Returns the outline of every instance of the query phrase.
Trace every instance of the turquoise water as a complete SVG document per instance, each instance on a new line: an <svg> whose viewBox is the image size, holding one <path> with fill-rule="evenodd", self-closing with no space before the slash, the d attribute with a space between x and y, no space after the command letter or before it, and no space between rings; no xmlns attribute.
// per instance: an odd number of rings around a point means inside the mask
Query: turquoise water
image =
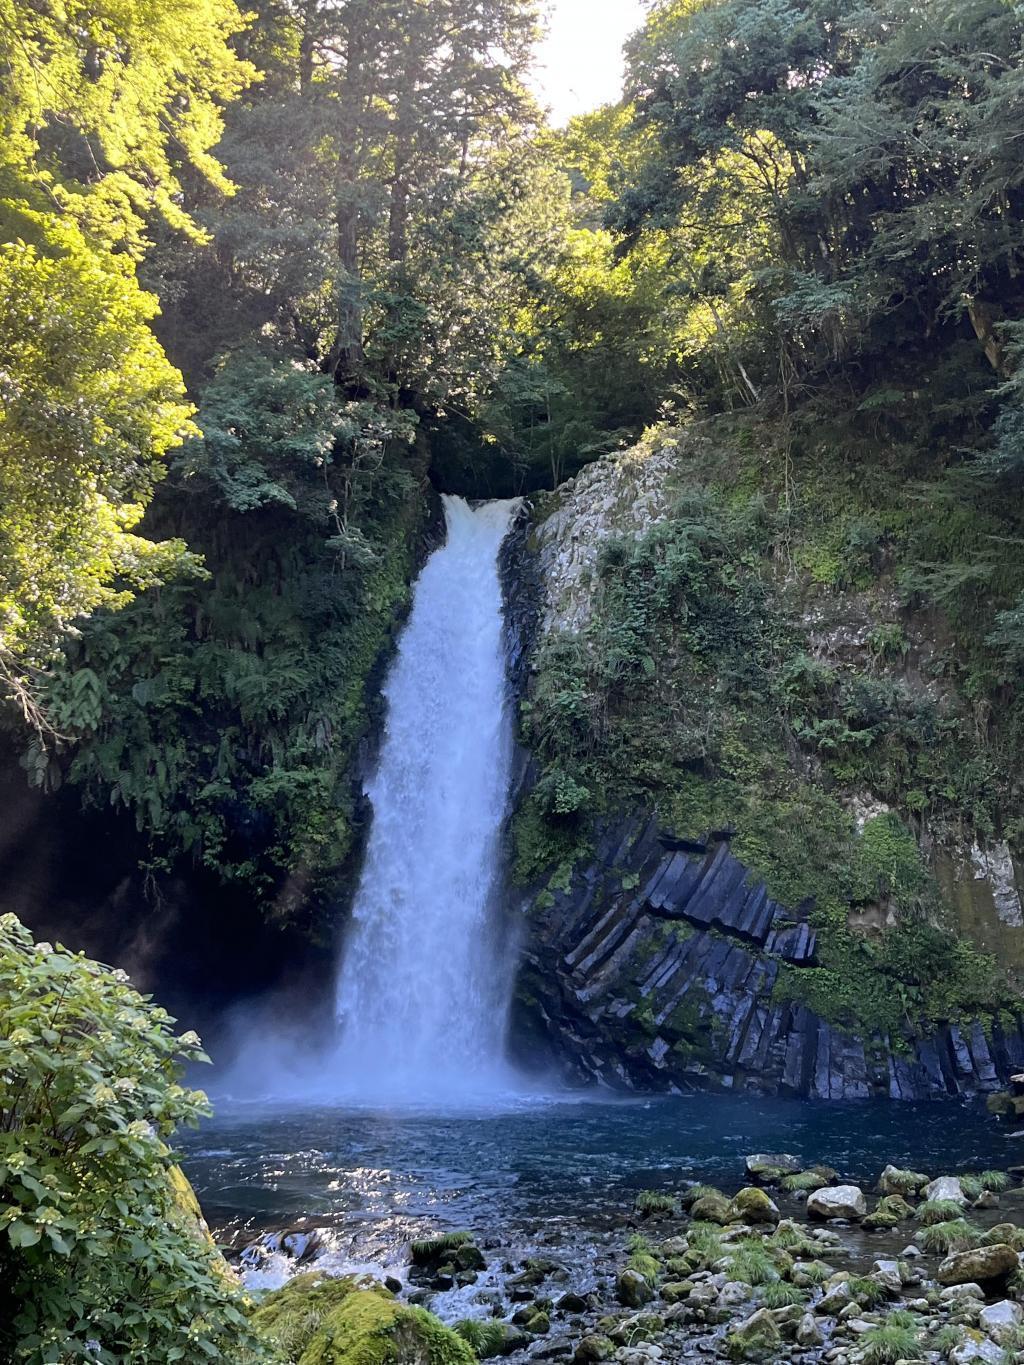
<svg viewBox="0 0 1024 1365"><path fill-rule="evenodd" d="M1024 1138L1015 1139L976 1105L820 1104L748 1096L695 1096L615 1102L518 1101L474 1112L432 1113L425 1109L395 1112L227 1106L182 1144L186 1165L211 1223L226 1241L240 1243L261 1231L299 1222L334 1229L353 1253L379 1257L410 1237L436 1227L469 1227L500 1242L554 1223L600 1228L629 1210L635 1191L699 1179L733 1188L742 1183L744 1155L756 1151L786 1151L833 1166L847 1179L872 1183L886 1162L914 1166L931 1174L1007 1166L1024 1160Z"/></svg>

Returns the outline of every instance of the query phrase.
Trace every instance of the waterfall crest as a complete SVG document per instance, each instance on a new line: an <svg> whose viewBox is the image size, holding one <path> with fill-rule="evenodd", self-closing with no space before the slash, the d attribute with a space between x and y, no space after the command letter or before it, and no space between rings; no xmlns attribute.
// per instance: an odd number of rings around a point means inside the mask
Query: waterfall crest
<svg viewBox="0 0 1024 1365"><path fill-rule="evenodd" d="M367 787L374 818L339 975L337 998L340 1041L336 1058L337 1078L344 1091L361 1098L415 1101L457 1097L508 1087L502 1060L511 975L495 914L501 831L507 808L512 744L498 556L518 502L493 502L474 508L460 498L444 497L448 540L428 560L415 586L412 609L384 690L388 710L378 767Z"/></svg>

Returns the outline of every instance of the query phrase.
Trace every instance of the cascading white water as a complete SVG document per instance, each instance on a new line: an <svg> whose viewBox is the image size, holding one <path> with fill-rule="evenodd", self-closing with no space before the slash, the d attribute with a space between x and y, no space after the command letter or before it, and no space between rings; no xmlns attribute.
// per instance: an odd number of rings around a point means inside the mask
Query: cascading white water
<svg viewBox="0 0 1024 1365"><path fill-rule="evenodd" d="M502 1057L511 976L495 916L501 828L506 814L512 749L498 555L518 503L492 502L473 509L462 498L444 498L448 540L429 559L416 583L411 613L384 691L387 707L386 729L377 770L367 788L374 812L367 852L339 977L337 1003L340 1030L336 1077L343 1091L361 1098L416 1101L471 1096L506 1085Z"/></svg>

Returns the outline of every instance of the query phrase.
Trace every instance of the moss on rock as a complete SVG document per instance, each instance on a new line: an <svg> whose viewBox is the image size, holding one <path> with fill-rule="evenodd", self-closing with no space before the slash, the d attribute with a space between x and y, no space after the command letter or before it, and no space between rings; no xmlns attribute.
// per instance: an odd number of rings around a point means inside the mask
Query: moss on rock
<svg viewBox="0 0 1024 1365"><path fill-rule="evenodd" d="M470 1345L425 1310L401 1305L383 1287L351 1279L332 1279L312 1274L297 1277L265 1298L252 1315L252 1323L288 1360L300 1365L475 1365L477 1358Z"/></svg>

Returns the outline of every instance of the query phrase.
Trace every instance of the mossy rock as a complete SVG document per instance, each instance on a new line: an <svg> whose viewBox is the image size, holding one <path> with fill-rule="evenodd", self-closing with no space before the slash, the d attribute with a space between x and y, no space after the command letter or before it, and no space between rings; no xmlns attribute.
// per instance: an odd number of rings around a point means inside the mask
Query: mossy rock
<svg viewBox="0 0 1024 1365"><path fill-rule="evenodd" d="M725 1195L716 1190L709 1190L693 1203L690 1210L692 1218L696 1221L712 1222L724 1226L732 1222L733 1214L731 1201L727 1199Z"/></svg>
<svg viewBox="0 0 1024 1365"><path fill-rule="evenodd" d="M901 1222L913 1216L914 1211L911 1205L899 1195L888 1195L880 1199L875 1209L862 1223L867 1230L891 1230Z"/></svg>
<svg viewBox="0 0 1024 1365"><path fill-rule="evenodd" d="M401 1305L382 1287L350 1279L330 1279L310 1273L291 1280L286 1286L268 1295L252 1314L253 1325L298 1365L475 1365L477 1358L470 1345L424 1310Z"/></svg>
<svg viewBox="0 0 1024 1365"><path fill-rule="evenodd" d="M734 1361L776 1361L781 1359L783 1347L781 1331L769 1310L760 1309L734 1329L726 1338L726 1350L729 1358Z"/></svg>
<svg viewBox="0 0 1024 1365"><path fill-rule="evenodd" d="M473 1245L473 1235L465 1230L441 1234L436 1237L413 1242L410 1247L410 1258L414 1266L430 1269L435 1269L448 1262L459 1264L461 1269L483 1268L483 1258ZM471 1261L479 1258L480 1266L470 1264L462 1265L464 1257Z"/></svg>
<svg viewBox="0 0 1024 1365"><path fill-rule="evenodd" d="M780 1220L780 1211L763 1189L751 1186L741 1189L733 1199L730 1211L730 1221L741 1221L748 1224L777 1224Z"/></svg>
<svg viewBox="0 0 1024 1365"><path fill-rule="evenodd" d="M167 1180L171 1193L171 1220L184 1232L194 1239L201 1248L210 1254L210 1265L219 1278L234 1288L238 1288L238 1279L217 1246L204 1217L197 1197L191 1184L180 1166L174 1164L166 1169Z"/></svg>

